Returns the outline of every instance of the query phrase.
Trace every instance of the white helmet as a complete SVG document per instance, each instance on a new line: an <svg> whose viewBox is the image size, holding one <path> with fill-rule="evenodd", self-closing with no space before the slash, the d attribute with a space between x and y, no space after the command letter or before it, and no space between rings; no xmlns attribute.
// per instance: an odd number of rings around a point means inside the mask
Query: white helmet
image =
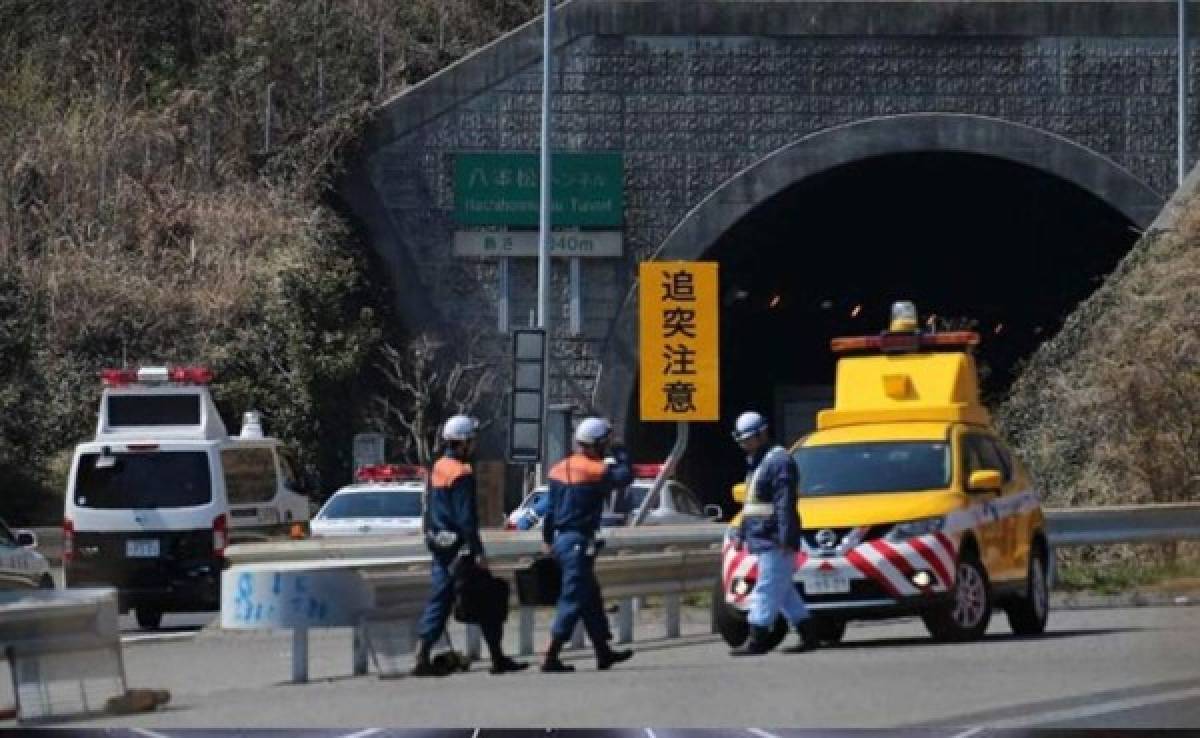
<svg viewBox="0 0 1200 738"><path fill-rule="evenodd" d="M740 442L768 429L767 420L760 414L753 411L748 411L743 413L737 418L733 435L734 440Z"/></svg>
<svg viewBox="0 0 1200 738"><path fill-rule="evenodd" d="M593 445L607 439L610 435L612 430L608 421L599 417L588 417L583 420L575 430L574 438L576 442L582 444Z"/></svg>
<svg viewBox="0 0 1200 738"><path fill-rule="evenodd" d="M443 427L442 434L443 440L450 441L465 441L474 438L479 425L478 421L468 416L462 414L453 416L446 421Z"/></svg>

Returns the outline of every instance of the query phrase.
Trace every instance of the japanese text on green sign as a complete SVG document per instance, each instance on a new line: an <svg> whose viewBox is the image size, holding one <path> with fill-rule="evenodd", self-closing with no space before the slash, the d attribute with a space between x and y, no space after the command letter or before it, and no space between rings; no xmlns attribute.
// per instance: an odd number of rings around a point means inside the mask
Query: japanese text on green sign
<svg viewBox="0 0 1200 738"><path fill-rule="evenodd" d="M539 214L539 160L535 154L487 153L483 154L457 154L455 160L455 218L460 225L537 226ZM623 162L619 153L563 153L552 156L552 225L560 227L618 227L622 224L623 202Z"/></svg>

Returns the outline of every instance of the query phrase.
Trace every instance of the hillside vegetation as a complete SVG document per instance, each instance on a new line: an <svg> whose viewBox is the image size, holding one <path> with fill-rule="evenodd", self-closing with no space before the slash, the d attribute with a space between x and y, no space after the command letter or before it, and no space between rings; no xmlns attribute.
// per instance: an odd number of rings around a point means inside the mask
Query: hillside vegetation
<svg viewBox="0 0 1200 738"><path fill-rule="evenodd" d="M1051 506L1111 505L1162 502L1200 501L1200 318L1200 200L1193 191L1177 196L1178 210L1165 226L1145 235L1098 291L1074 311L1058 335L1040 347L1025 367L999 414L1000 424L1030 465ZM1127 557L1131 550L1085 551L1088 557ZM1162 550L1169 563L1177 555L1176 545Z"/></svg>
<svg viewBox="0 0 1200 738"><path fill-rule="evenodd" d="M234 433L244 408L264 410L269 430L293 444L314 487L343 483L348 473L350 434L363 428L383 341L397 341L385 286L370 282L370 257L343 215L333 187L338 166L353 156L355 141L372 106L532 16L537 3L521 0L99 0L89 3L0 0L0 477L4 482L0 513L17 522L57 519L67 450L92 431L101 367L169 362L209 364L218 374L218 405Z"/></svg>

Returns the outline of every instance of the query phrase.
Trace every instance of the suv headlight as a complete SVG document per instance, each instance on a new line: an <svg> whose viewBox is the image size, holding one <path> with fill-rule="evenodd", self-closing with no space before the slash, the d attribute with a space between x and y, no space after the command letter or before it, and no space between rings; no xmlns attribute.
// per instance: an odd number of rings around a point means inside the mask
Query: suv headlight
<svg viewBox="0 0 1200 738"><path fill-rule="evenodd" d="M938 532L944 527L945 517L939 516L900 523L896 525L888 535L890 539L897 541L913 538Z"/></svg>

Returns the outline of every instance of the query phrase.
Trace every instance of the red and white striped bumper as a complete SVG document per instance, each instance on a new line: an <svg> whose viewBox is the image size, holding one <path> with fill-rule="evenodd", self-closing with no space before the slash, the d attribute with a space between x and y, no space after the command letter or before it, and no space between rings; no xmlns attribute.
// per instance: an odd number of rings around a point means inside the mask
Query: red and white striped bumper
<svg viewBox="0 0 1200 738"><path fill-rule="evenodd" d="M926 599L933 595L949 593L953 586L959 535L937 532L897 542L879 538L840 548L835 552L815 551L808 546L797 554L795 580L802 587L807 601L817 609L836 609L840 606L852 608L858 605L880 606ZM727 536L723 549L722 579L726 602L742 611L749 608L749 596L758 577L758 558L744 549L738 551ZM865 527L859 535L866 535Z"/></svg>

